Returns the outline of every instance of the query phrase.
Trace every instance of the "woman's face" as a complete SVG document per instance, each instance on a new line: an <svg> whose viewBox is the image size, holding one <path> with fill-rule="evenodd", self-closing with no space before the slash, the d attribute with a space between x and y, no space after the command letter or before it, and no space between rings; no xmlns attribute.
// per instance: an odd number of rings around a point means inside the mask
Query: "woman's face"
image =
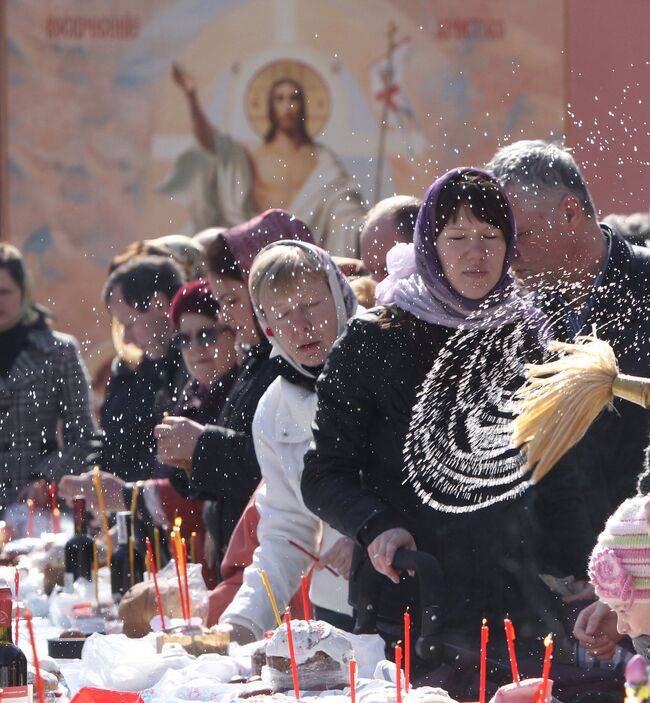
<svg viewBox="0 0 650 703"><path fill-rule="evenodd" d="M21 288L12 277L8 270L0 267L0 330L16 322L20 313L23 298Z"/></svg>
<svg viewBox="0 0 650 703"><path fill-rule="evenodd" d="M220 305L221 317L224 324L228 326L236 333L237 343L239 347L247 345L254 346L261 341L255 316L250 299L248 289L242 281L209 275L208 278L213 296L217 299Z"/></svg>
<svg viewBox="0 0 650 703"><path fill-rule="evenodd" d="M475 218L468 208L464 207L458 211L456 220L449 222L437 237L436 248L443 272L452 287L465 298L477 300L488 295L501 279L507 246L504 233L498 228Z"/></svg>
<svg viewBox="0 0 650 703"><path fill-rule="evenodd" d="M324 276L315 274L306 274L296 285L285 291L275 293L268 291L266 295L262 295L260 302L270 328L285 350L296 363L310 367L320 366L325 362L330 350L338 336L338 324L334 299Z"/></svg>
<svg viewBox="0 0 650 703"><path fill-rule="evenodd" d="M191 377L205 385L209 386L230 371L236 362L235 345L235 334L232 330L213 318L201 314L188 312L181 315L178 330L174 339L180 349L187 369Z"/></svg>

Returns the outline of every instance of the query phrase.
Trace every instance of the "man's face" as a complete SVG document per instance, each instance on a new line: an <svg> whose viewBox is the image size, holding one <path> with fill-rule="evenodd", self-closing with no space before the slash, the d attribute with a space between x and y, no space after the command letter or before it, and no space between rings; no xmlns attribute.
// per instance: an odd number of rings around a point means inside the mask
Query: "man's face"
<svg viewBox="0 0 650 703"><path fill-rule="evenodd" d="M526 195L517 190L506 190L514 211L517 229L517 251L512 263L512 268L516 277L530 290L537 290L547 287L554 287L573 279L575 265L572 261L573 241L573 234L563 214L563 198L559 201Z"/></svg>
<svg viewBox="0 0 650 703"><path fill-rule="evenodd" d="M139 310L130 306L123 298L121 288L118 287L112 291L108 307L109 312L120 323L124 331L124 343L136 345L148 358L159 358L165 354L170 337L169 322L169 300L163 295L158 293L151 299L147 310Z"/></svg>
<svg viewBox="0 0 650 703"><path fill-rule="evenodd" d="M387 276L386 263L386 257L389 250L397 243L410 241L399 232L394 216L389 215L377 217L365 224L360 236L360 247L361 257L366 267L376 282L383 280Z"/></svg>
<svg viewBox="0 0 650 703"><path fill-rule="evenodd" d="M272 105L272 111L275 119L275 123L280 131L291 132L295 130L298 126L303 107L300 95L292 83L288 82L278 84L274 89L271 97Z"/></svg>

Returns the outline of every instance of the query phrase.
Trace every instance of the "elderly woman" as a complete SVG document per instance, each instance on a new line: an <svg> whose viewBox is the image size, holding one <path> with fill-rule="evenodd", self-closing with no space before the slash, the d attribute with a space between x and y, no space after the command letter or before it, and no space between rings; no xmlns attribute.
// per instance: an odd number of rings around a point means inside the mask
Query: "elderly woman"
<svg viewBox="0 0 650 703"><path fill-rule="evenodd" d="M0 504L6 505L15 499L19 491L39 481L58 480L62 475L80 470L88 453L94 427L91 411L89 379L75 339L50 329L44 312L33 302L29 275L20 251L10 244L0 243ZM42 497L43 490L36 492L32 497Z"/></svg>

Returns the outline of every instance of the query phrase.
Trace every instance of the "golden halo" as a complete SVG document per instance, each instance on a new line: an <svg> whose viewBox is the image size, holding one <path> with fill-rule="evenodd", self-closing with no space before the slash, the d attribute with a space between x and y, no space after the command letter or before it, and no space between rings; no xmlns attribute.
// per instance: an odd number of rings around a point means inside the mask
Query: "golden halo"
<svg viewBox="0 0 650 703"><path fill-rule="evenodd" d="M245 104L247 117L255 130L261 137L265 137L270 127L268 116L268 102L270 89L279 79L292 79L302 86L305 97L306 128L309 135L313 138L320 134L328 120L330 112L330 95L324 80L319 73L306 64L295 60L285 59L272 62L259 69L250 80L246 90Z"/></svg>

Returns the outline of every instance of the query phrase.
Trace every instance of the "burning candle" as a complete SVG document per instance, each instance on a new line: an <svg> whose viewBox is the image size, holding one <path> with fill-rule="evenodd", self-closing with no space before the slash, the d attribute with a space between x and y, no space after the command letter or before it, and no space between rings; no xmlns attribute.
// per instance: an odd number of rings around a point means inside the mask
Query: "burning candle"
<svg viewBox="0 0 650 703"><path fill-rule="evenodd" d="M110 564L112 560L112 546L109 531L107 515L103 495L100 472L99 466L96 465L93 470L93 475L92 479L96 490L102 525L107 552L107 563Z"/></svg>
<svg viewBox="0 0 650 703"><path fill-rule="evenodd" d="M57 496L57 490L55 482L51 482L50 485L51 514L52 514L52 530L55 534L60 532L60 511L58 507Z"/></svg>
<svg viewBox="0 0 650 703"><path fill-rule="evenodd" d="M408 694L410 686L410 670L411 648L410 642L411 638L410 629L411 625L410 620L410 614L407 607L407 609L404 614L404 660L405 682L405 692Z"/></svg>
<svg viewBox="0 0 650 703"><path fill-rule="evenodd" d="M27 537L31 538L33 537L34 521L34 502L31 498L27 499L28 512L28 516Z"/></svg>
<svg viewBox="0 0 650 703"><path fill-rule="evenodd" d="M148 561L153 577L158 609L161 620L161 626L164 631L165 628L165 623L163 606L157 579L157 570L151 545L149 538L147 536L146 541L146 546Z"/></svg>
<svg viewBox="0 0 650 703"><path fill-rule="evenodd" d="M39 703L45 703L45 698L44 683L41 677L40 670L40 666L36 648L36 642L33 631L31 611L25 610L25 617L30 638L33 658L33 663L35 671L35 680Z"/></svg>
<svg viewBox="0 0 650 703"><path fill-rule="evenodd" d="M278 627L281 627L282 622L275 598L273 593L265 570L261 568L260 573L262 578L270 601L275 615Z"/></svg>
<svg viewBox="0 0 650 703"><path fill-rule="evenodd" d="M356 661L354 657L349 661L349 673L350 689L350 693L351 703L356 703Z"/></svg>
<svg viewBox="0 0 650 703"><path fill-rule="evenodd" d="M15 636L15 643L18 647L19 639L19 631L20 609L19 597L20 587L20 573L18 569L16 569L14 579L15 592L16 604L16 609Z"/></svg>
<svg viewBox="0 0 650 703"><path fill-rule="evenodd" d="M486 683L487 661L487 647L489 636L489 630L486 619L483 619L482 623L481 632L480 657L480 680L479 703L485 703L486 699Z"/></svg>
<svg viewBox="0 0 650 703"><path fill-rule="evenodd" d="M302 598L303 614L304 620L310 620L310 611L308 591L307 582L307 578L303 572L301 575L301 588Z"/></svg>
<svg viewBox="0 0 650 703"><path fill-rule="evenodd" d="M285 612L285 620L287 628L287 634L291 665L295 697L298 701L300 697L300 691L296 659L290 621L290 614L288 608Z"/></svg>
<svg viewBox="0 0 650 703"><path fill-rule="evenodd" d="M187 617L188 623L191 618L191 604L189 587L187 559L187 545L185 539L182 540L183 562L183 576L185 592L185 599L187 610Z"/></svg>
<svg viewBox="0 0 650 703"><path fill-rule="evenodd" d="M402 699L402 672L401 668L402 664L402 648L399 642L395 647L396 680L396 689L397 703L401 703Z"/></svg>
<svg viewBox="0 0 650 703"><path fill-rule="evenodd" d="M99 568L98 555L98 548L96 538L93 538L93 575L95 594L95 599L99 607L99 587L98 572Z"/></svg>
<svg viewBox="0 0 650 703"><path fill-rule="evenodd" d="M193 564L197 563L196 558L196 539L197 535L195 531L192 531L190 539L190 553L191 561Z"/></svg>
<svg viewBox="0 0 650 703"><path fill-rule="evenodd" d="M514 642L516 640L514 626L509 618L504 619L504 624L508 651L513 681L514 683L519 684L520 680Z"/></svg>
<svg viewBox="0 0 650 703"><path fill-rule="evenodd" d="M184 600L184 590L182 586L182 582L180 566L180 559L178 543L176 539L172 538L171 540L178 584L180 601L181 605L182 617L186 620L186 608Z"/></svg>
<svg viewBox="0 0 650 703"><path fill-rule="evenodd" d="M158 572L161 567L161 560L160 556L161 552L161 548L160 531L158 527L155 527L153 532L154 532L155 561L156 569Z"/></svg>
<svg viewBox="0 0 650 703"><path fill-rule="evenodd" d="M542 676L542 683L539 690L539 699L540 703L546 703L548 696L549 679L552 660L553 648L553 638L551 633L544 639L545 651Z"/></svg>

